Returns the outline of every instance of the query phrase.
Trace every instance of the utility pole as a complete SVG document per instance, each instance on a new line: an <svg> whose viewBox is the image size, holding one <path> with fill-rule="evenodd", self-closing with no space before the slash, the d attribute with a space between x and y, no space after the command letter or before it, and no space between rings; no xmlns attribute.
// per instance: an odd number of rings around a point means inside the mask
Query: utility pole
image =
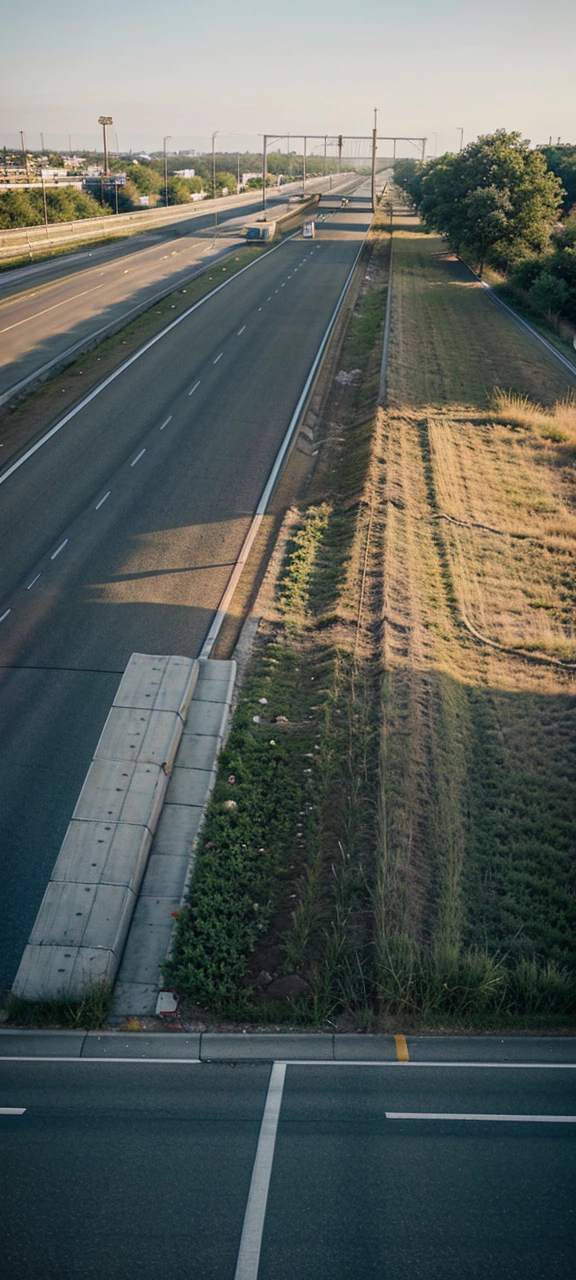
<svg viewBox="0 0 576 1280"><path fill-rule="evenodd" d="M422 141L422 145L421 162L424 163L425 159L425 155L427 138L423 138Z"/></svg>
<svg viewBox="0 0 576 1280"><path fill-rule="evenodd" d="M303 194L305 193L306 185L306 170L307 148L307 138L304 134L303 143Z"/></svg>
<svg viewBox="0 0 576 1280"><path fill-rule="evenodd" d="M167 141L171 139L171 135L166 135L163 140L164 162L164 185L165 203L165 207L168 207L168 179L167 156L167 152L166 145Z"/></svg>
<svg viewBox="0 0 576 1280"><path fill-rule="evenodd" d="M43 172L41 169L42 192L43 196L44 216L45 225L48 226L48 215L46 194L45 181Z"/></svg>
<svg viewBox="0 0 576 1280"><path fill-rule="evenodd" d="M41 132L40 136L41 140L41 150L43 154L45 149L44 144L44 136L42 132Z"/></svg>
<svg viewBox="0 0 576 1280"><path fill-rule="evenodd" d="M25 135L23 130L20 130L21 143L21 147L23 162L26 171L26 175L28 178L28 162L26 150L25 145Z"/></svg>
<svg viewBox="0 0 576 1280"><path fill-rule="evenodd" d="M343 146L343 136L339 134L338 139L338 173L341 173L342 152Z"/></svg>
<svg viewBox="0 0 576 1280"><path fill-rule="evenodd" d="M376 163L377 141L377 110L375 107L374 112L374 125L372 133L372 165L371 188L371 194L372 212L376 212Z"/></svg>
<svg viewBox="0 0 576 1280"><path fill-rule="evenodd" d="M464 131L463 127L456 126L456 127L460 133L460 141L459 152L461 152L463 148L463 135Z"/></svg>
<svg viewBox="0 0 576 1280"><path fill-rule="evenodd" d="M68 135L69 143L69 155L71 158L72 154L72 150L71 135Z"/></svg>
<svg viewBox="0 0 576 1280"><path fill-rule="evenodd" d="M327 165L327 134L324 137L324 177L326 177Z"/></svg>
<svg viewBox="0 0 576 1280"><path fill-rule="evenodd" d="M262 180L263 188L262 186L263 194L263 213L266 218L267 202L267 145L268 135L264 134L263 137L263 167Z"/></svg>
<svg viewBox="0 0 576 1280"><path fill-rule="evenodd" d="M238 151L237 156L237 194L240 190L240 154Z"/></svg>
<svg viewBox="0 0 576 1280"><path fill-rule="evenodd" d="M215 203L214 206L214 235L216 234L217 226L217 216L216 193L216 173L215 150L215 139L220 130L217 130L212 133L212 180L213 190L212 195Z"/></svg>

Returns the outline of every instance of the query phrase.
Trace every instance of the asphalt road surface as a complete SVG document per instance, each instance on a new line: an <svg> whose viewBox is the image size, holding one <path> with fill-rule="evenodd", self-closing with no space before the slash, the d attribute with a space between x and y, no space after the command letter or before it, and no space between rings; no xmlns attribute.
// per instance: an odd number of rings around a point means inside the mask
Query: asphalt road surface
<svg viewBox="0 0 576 1280"><path fill-rule="evenodd" d="M177 289L232 248L245 245L241 230L262 211L262 197L255 192L252 202L239 206L223 202L218 211L218 228L214 235L214 212L179 220L175 224L149 230L122 242L0 275L0 401L39 369L91 335L132 317L143 305L169 289ZM293 183L276 196L272 191L268 197L269 214L276 210L280 216L288 211L287 197L297 189ZM350 175L337 181L350 186ZM319 184L310 184L311 193Z"/></svg>
<svg viewBox="0 0 576 1280"><path fill-rule="evenodd" d="M326 199L315 242L296 238L282 243L200 306L111 381L0 486L0 537L4 551L0 567L0 721L3 725L0 779L1 987L11 983L117 685L132 651L197 655L208 630L274 460L341 291L372 218L365 187L345 211Z"/></svg>
<svg viewBox="0 0 576 1280"><path fill-rule="evenodd" d="M151 1280L180 1276L195 1280L451 1280L568 1280L573 1275L574 1233L574 1069L538 1066L529 1056L529 1066L373 1064L307 1064L54 1061L0 1062L0 1108L25 1108L22 1114L0 1113L3 1266L10 1280Z"/></svg>

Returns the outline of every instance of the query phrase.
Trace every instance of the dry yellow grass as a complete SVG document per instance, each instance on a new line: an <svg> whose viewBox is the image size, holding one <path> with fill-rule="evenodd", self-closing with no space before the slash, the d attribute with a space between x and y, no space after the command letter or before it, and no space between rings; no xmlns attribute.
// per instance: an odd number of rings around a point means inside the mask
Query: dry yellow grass
<svg viewBox="0 0 576 1280"><path fill-rule="evenodd" d="M455 953L468 943L514 955L564 956L569 945L569 864L571 809L567 780L574 765L574 736L570 728L576 688L574 619L576 527L573 454L576 437L576 405L562 376L471 283L464 267L442 252L442 243L407 232L395 243L389 409L380 415L375 450L385 482L382 538L374 570L382 579L381 640L385 673L382 740L382 847L378 894L381 955L389 955L391 937L401 948L411 940Z"/></svg>

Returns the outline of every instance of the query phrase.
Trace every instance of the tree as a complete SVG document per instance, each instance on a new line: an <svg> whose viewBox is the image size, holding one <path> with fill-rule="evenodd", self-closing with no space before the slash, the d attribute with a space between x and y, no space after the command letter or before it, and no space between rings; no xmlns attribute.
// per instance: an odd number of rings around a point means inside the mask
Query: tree
<svg viewBox="0 0 576 1280"><path fill-rule="evenodd" d="M9 191L0 194L0 228L7 229L14 227L23 227L37 225L45 220L36 209L32 200L26 192L14 191Z"/></svg>
<svg viewBox="0 0 576 1280"><path fill-rule="evenodd" d="M188 183L183 179L173 177L168 180L168 205L187 204L190 200L190 193Z"/></svg>
<svg viewBox="0 0 576 1280"><path fill-rule="evenodd" d="M563 206L564 212L568 212L576 200L576 146L564 145L543 147L539 149L545 158L549 170L559 178L564 189L564 197Z"/></svg>
<svg viewBox="0 0 576 1280"><path fill-rule="evenodd" d="M163 182L161 176L154 170L142 165L132 165L127 168L126 173L127 181L137 188L139 195L148 195L157 194L162 190Z"/></svg>
<svg viewBox="0 0 576 1280"><path fill-rule="evenodd" d="M237 179L231 172L223 171L216 171L216 193L221 195L223 188L226 188L230 194L236 193L237 187Z"/></svg>
<svg viewBox="0 0 576 1280"><path fill-rule="evenodd" d="M485 259L502 268L531 252L541 252L549 242L551 226L557 217L561 201L561 183L548 169L541 151L530 150L528 142L517 132L510 133L500 130L493 134L482 137L457 155L446 155L430 162L422 171L420 191L416 195L421 214L428 227L445 235L454 249L470 256L483 267Z"/></svg>
<svg viewBox="0 0 576 1280"><path fill-rule="evenodd" d="M529 291L530 300L537 310L546 313L548 320L561 311L568 298L568 288L565 282L548 272L543 272L532 285Z"/></svg>

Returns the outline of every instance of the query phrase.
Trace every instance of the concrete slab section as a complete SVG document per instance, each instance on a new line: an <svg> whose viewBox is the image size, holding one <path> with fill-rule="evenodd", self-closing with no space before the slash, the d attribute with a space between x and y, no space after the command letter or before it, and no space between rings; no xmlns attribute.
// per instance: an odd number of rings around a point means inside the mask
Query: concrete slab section
<svg viewBox="0 0 576 1280"><path fill-rule="evenodd" d="M201 678L198 682L193 698L193 703L200 701L204 701L223 702L227 700L229 685L229 679L209 679Z"/></svg>
<svg viewBox="0 0 576 1280"><path fill-rule="evenodd" d="M122 951L136 902L136 896L124 885L88 884L66 881L50 881L48 885L29 940L31 945L46 946L57 945L77 947L100 948L113 952L119 957Z"/></svg>
<svg viewBox="0 0 576 1280"><path fill-rule="evenodd" d="M4 1029L0 1031L0 1058L13 1057L48 1057L79 1058L87 1033L83 1031L31 1031Z"/></svg>
<svg viewBox="0 0 576 1280"><path fill-rule="evenodd" d="M90 767L72 816L76 819L98 822L124 822L147 826L151 832L155 831L167 785L167 777L163 770L154 764L135 764L104 760L94 760Z"/></svg>
<svg viewBox="0 0 576 1280"><path fill-rule="evenodd" d="M156 711L118 707L113 707L108 716L94 755L94 759L153 763L171 768L176 754L183 727L182 719L176 712Z"/></svg>
<svg viewBox="0 0 576 1280"><path fill-rule="evenodd" d="M221 737L213 735L205 735L199 736L195 733L185 734L181 738L177 756L177 763L180 768L211 769L215 762L222 743Z"/></svg>
<svg viewBox="0 0 576 1280"><path fill-rule="evenodd" d="M328 1061L334 1061L333 1035L317 1034L250 1034L242 1035L234 1034L202 1033L200 1057L205 1061L223 1060L228 1061L244 1059L261 1060L296 1060L303 1059Z"/></svg>
<svg viewBox="0 0 576 1280"><path fill-rule="evenodd" d="M137 1058L165 1058L166 1060L189 1059L199 1059L200 1034L181 1034L161 1033L149 1034L137 1032L125 1034L114 1032L90 1032L86 1035L81 1057L106 1058L114 1057Z"/></svg>
<svg viewBox="0 0 576 1280"><path fill-rule="evenodd" d="M166 956L174 924L173 912L178 911L180 907L180 895L172 897L140 897L133 917L129 935L122 961L119 979L124 983L157 983L160 965Z"/></svg>
<svg viewBox="0 0 576 1280"><path fill-rule="evenodd" d="M173 770L167 793L167 803L174 805L180 804L185 805L202 806L213 788L216 778L216 770L209 770L180 768L177 764Z"/></svg>
<svg viewBox="0 0 576 1280"><path fill-rule="evenodd" d="M181 897L183 890L191 856L187 853L180 856L174 856L163 854L158 855L154 853L149 860L140 893L142 898L148 896Z"/></svg>
<svg viewBox="0 0 576 1280"><path fill-rule="evenodd" d="M117 957L113 952L99 948L46 945L34 945L27 943L13 986L13 994L29 999L52 999L64 995L73 999L82 997L89 986L102 981L111 982L116 971Z"/></svg>
<svg viewBox="0 0 576 1280"><path fill-rule="evenodd" d="M194 691L199 672L198 661L182 657L133 654L127 667L114 700L114 707L137 708L175 712L184 718Z"/></svg>
<svg viewBox="0 0 576 1280"><path fill-rule="evenodd" d="M198 701L193 701L193 707L184 730L184 734L191 734L208 735L222 737L228 716L228 704Z"/></svg>
<svg viewBox="0 0 576 1280"><path fill-rule="evenodd" d="M164 806L159 822L154 841L154 855L179 856L185 851L189 854L198 831L203 813L202 806L191 806L175 804L171 804L167 801Z"/></svg>
<svg viewBox="0 0 576 1280"><path fill-rule="evenodd" d="M155 1016L159 988L157 975L155 980L149 983L139 982L125 982L120 978L115 982L112 1016L126 1018L132 1016Z"/></svg>
<svg viewBox="0 0 576 1280"><path fill-rule="evenodd" d="M152 841L152 835L147 827L121 823L95 823L74 819L70 823L52 874L52 880L125 885L137 894L144 873Z"/></svg>

